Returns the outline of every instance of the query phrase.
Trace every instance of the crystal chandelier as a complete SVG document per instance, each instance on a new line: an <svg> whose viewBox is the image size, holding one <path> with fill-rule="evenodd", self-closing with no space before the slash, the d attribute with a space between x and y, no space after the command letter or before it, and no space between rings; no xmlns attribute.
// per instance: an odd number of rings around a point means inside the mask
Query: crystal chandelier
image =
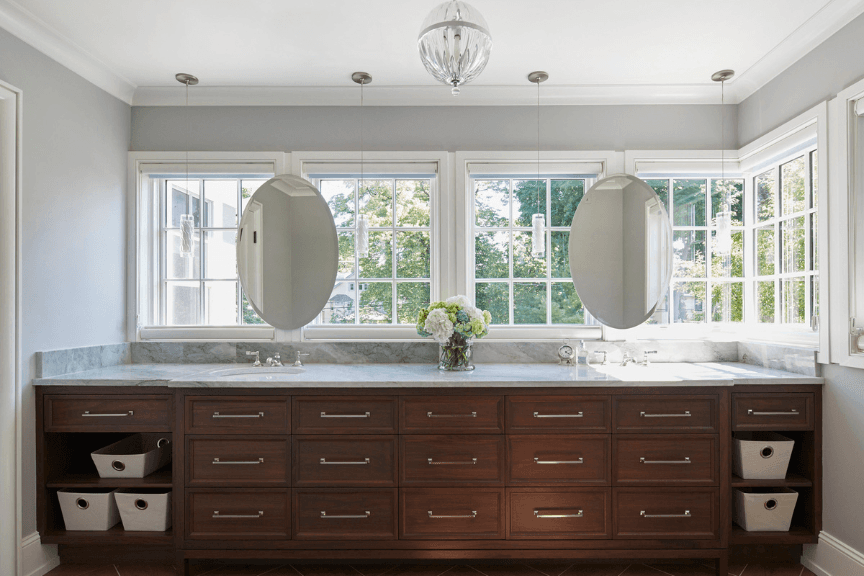
<svg viewBox="0 0 864 576"><path fill-rule="evenodd" d="M418 47L421 59L428 72L438 80L451 86L453 95L459 95L461 85L471 81L482 72L488 61L492 46L492 40L485 20L479 12L469 4L460 0L451 0L441 4L431 11L423 23L418 39Z"/></svg>

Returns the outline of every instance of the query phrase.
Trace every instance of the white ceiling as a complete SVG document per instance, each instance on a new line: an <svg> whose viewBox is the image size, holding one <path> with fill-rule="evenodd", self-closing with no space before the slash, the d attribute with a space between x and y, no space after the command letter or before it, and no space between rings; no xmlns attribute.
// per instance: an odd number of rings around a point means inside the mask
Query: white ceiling
<svg viewBox="0 0 864 576"><path fill-rule="evenodd" d="M213 98L231 98L243 93L276 100L282 98L340 103L340 95L327 99L325 90L356 100L349 74L360 69L372 74L374 81L368 92L373 103L395 103L389 100L423 98L436 84L424 69L417 54L416 39L423 18L438 2L431 0L0 0L0 24L67 65L77 48L75 59L113 78L114 83L135 93L135 103L150 103L182 90L172 76L181 70L200 77L199 95L209 89ZM490 63L479 78L464 88L460 103L478 103L483 98L524 100L533 94L525 76L538 68L551 73L542 90L563 101L579 95L616 96L641 91L666 96L673 102L717 97L709 75L722 68L735 68L739 77L729 84L733 102L752 92L863 10L863 0L471 0L487 20L494 42ZM249 92L229 87L269 87ZM447 87L433 92L449 99Z"/></svg>

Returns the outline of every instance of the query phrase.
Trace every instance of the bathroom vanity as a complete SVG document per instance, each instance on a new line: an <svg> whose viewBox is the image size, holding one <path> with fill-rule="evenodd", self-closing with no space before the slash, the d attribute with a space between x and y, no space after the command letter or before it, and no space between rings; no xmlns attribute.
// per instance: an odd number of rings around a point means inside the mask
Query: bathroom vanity
<svg viewBox="0 0 864 576"><path fill-rule="evenodd" d="M61 558L76 560L117 556L126 560L173 559L186 568L190 559L391 559L624 558L641 559L686 558L716 561L717 574L726 576L728 551L734 545L799 545L816 542L821 528L821 379L734 363L661 365L606 371L545 365L482 365L472 374L440 374L430 366L378 365L363 367L313 365L285 383L208 379L208 366L160 365L158 379L144 366L114 367L36 381L38 526L43 542L61 544ZM124 532L120 525L106 532L66 532L55 493L62 487L166 487L173 490L173 528L164 533ZM161 432L173 438L173 464L143 479L99 479L89 460L89 452L133 432ZM742 480L731 473L732 431L778 431L796 442L786 480ZM732 489L741 487L790 487L800 494L789 532L746 532L732 523Z"/></svg>

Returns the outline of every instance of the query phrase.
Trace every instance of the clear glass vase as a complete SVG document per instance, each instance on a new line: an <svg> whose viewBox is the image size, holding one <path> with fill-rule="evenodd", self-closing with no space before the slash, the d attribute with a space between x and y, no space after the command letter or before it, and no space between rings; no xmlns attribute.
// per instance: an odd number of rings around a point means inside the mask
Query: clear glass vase
<svg viewBox="0 0 864 576"><path fill-rule="evenodd" d="M472 356L471 343L461 345L442 345L440 348L439 370L448 371L467 371L474 370L474 366L470 361Z"/></svg>

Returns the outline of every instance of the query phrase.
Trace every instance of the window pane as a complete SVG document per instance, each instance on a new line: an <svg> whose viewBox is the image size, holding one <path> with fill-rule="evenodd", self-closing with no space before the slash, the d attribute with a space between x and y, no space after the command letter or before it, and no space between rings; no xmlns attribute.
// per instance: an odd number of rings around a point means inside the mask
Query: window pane
<svg viewBox="0 0 864 576"><path fill-rule="evenodd" d="M493 232L477 233L475 237L475 278L509 278L509 232L499 231Z"/></svg>
<svg viewBox="0 0 864 576"><path fill-rule="evenodd" d="M771 275L775 273L775 231L773 225L765 228L756 229L756 276Z"/></svg>
<svg viewBox="0 0 864 576"><path fill-rule="evenodd" d="M705 321L705 300L707 287L706 282L679 282L674 284L673 298L674 320L677 323L700 323Z"/></svg>
<svg viewBox="0 0 864 576"><path fill-rule="evenodd" d="M396 199L397 225L405 227L426 227L430 225L430 180L396 180Z"/></svg>
<svg viewBox="0 0 864 576"><path fill-rule="evenodd" d="M365 179L361 186L359 198L359 212L367 215L369 220L370 227L388 227L393 225L393 192L391 180L373 180Z"/></svg>
<svg viewBox="0 0 864 576"><path fill-rule="evenodd" d="M237 180L204 180L205 211L204 226L219 228L235 228L238 224L238 208L237 203L238 197Z"/></svg>
<svg viewBox="0 0 864 576"><path fill-rule="evenodd" d="M743 283L739 282L725 282L712 284L712 322L743 322Z"/></svg>
<svg viewBox="0 0 864 576"><path fill-rule="evenodd" d="M659 303L658 303L652 316L647 319L645 323L654 325L661 324L669 324L669 293L668 289Z"/></svg>
<svg viewBox="0 0 864 576"><path fill-rule="evenodd" d="M755 177L756 202L756 209L757 221L762 222L775 217L776 191L776 182L774 169L773 169Z"/></svg>
<svg viewBox="0 0 864 576"><path fill-rule="evenodd" d="M392 322L392 291L393 285L389 282L370 282L368 283L360 283L359 324L387 324Z"/></svg>
<svg viewBox="0 0 864 576"><path fill-rule="evenodd" d="M812 196L811 205L814 209L818 208L818 151L815 150L810 153L811 159L811 188Z"/></svg>
<svg viewBox="0 0 864 576"><path fill-rule="evenodd" d="M800 278L783 279L783 323L804 323L806 310L805 297L805 280L803 277Z"/></svg>
<svg viewBox="0 0 864 576"><path fill-rule="evenodd" d="M334 286L331 296L318 318L320 323L325 324L353 324L355 320L356 281L352 280L348 281L337 281Z"/></svg>
<svg viewBox="0 0 864 576"><path fill-rule="evenodd" d="M477 308L491 312L491 324L509 324L509 288L507 283L503 282L477 282L475 285L475 301Z"/></svg>
<svg viewBox="0 0 864 576"><path fill-rule="evenodd" d="M236 279L238 274L236 262L236 239L237 233L234 229L229 231L209 231L204 233L205 241L205 268L204 273L206 279Z"/></svg>
<svg viewBox="0 0 864 576"><path fill-rule="evenodd" d="M475 203L476 225L483 227L507 227L509 223L509 180L475 180Z"/></svg>
<svg viewBox="0 0 864 576"><path fill-rule="evenodd" d="M513 217L514 221L513 225L519 227L532 227L532 216L538 213L546 215L546 180L513 180Z"/></svg>
<svg viewBox="0 0 864 576"><path fill-rule="evenodd" d="M706 181L699 179L673 180L674 226L706 226Z"/></svg>
<svg viewBox="0 0 864 576"><path fill-rule="evenodd" d="M514 232L513 249L513 274L514 278L546 278L546 261L545 257L536 258L531 255L533 237L530 232Z"/></svg>
<svg viewBox="0 0 864 576"><path fill-rule="evenodd" d="M551 231L551 276L554 278L567 278L571 277L569 265L569 232L559 231Z"/></svg>
<svg viewBox="0 0 864 576"><path fill-rule="evenodd" d="M200 232L196 230L193 233L192 253L185 255L180 253L182 245L181 234L180 230L168 230L166 233L166 246L167 250L166 259L166 278L171 279L195 279L200 278Z"/></svg>
<svg viewBox="0 0 864 576"><path fill-rule="evenodd" d="M423 231L413 231L411 232L397 232L397 274L399 278L430 278L430 233Z"/></svg>
<svg viewBox="0 0 864 576"><path fill-rule="evenodd" d="M814 274L810 279L811 283L811 315L816 316L820 315L820 302L819 293L820 289L819 276Z"/></svg>
<svg viewBox="0 0 864 576"><path fill-rule="evenodd" d="M553 282L551 286L552 298L551 315L551 320L552 324L584 324L585 320L584 308L576 292L572 282Z"/></svg>
<svg viewBox="0 0 864 576"><path fill-rule="evenodd" d="M168 180L166 184L166 221L165 226L170 227L179 228L181 215L188 214L194 214L194 224L197 228L200 225L198 211L199 211L199 180Z"/></svg>
<svg viewBox="0 0 864 576"><path fill-rule="evenodd" d="M806 266L805 237L805 219L803 216L782 222L783 272L787 273L804 271Z"/></svg>
<svg viewBox="0 0 864 576"><path fill-rule="evenodd" d="M717 253L717 231L711 231L712 241L712 277L725 277L738 278L743 277L743 253L744 231L738 231L733 231L731 235L732 241L732 246L730 254L726 255L721 255Z"/></svg>
<svg viewBox="0 0 864 576"><path fill-rule="evenodd" d="M669 179L649 179L644 181L658 194L668 214L669 212L669 205L668 201L669 195Z"/></svg>
<svg viewBox="0 0 864 576"><path fill-rule="evenodd" d="M807 208L806 203L806 188L805 190L806 166L805 157L802 156L781 166L782 206L782 214L787 215L803 211Z"/></svg>
<svg viewBox="0 0 864 576"><path fill-rule="evenodd" d="M513 287L514 309L514 324L546 324L546 283L514 283Z"/></svg>
<svg viewBox="0 0 864 576"><path fill-rule="evenodd" d="M585 192L585 180L581 179L572 179L570 180L551 180L550 190L551 200L551 226L571 226L574 213L578 206Z"/></svg>
<svg viewBox="0 0 864 576"><path fill-rule="evenodd" d="M706 257L706 231L675 231L673 235L674 261L674 277L691 277L696 278L705 277L706 273L705 265Z"/></svg>
<svg viewBox="0 0 864 576"><path fill-rule="evenodd" d="M258 315L254 310L249 302L245 293L241 287L242 306L243 324L265 324L263 320Z"/></svg>
<svg viewBox="0 0 864 576"><path fill-rule="evenodd" d="M818 213L813 213L810 217L811 226L810 231L811 255L811 260L810 269L815 271L819 269L818 254Z"/></svg>
<svg viewBox="0 0 864 576"><path fill-rule="evenodd" d="M353 231L338 231L339 259L337 273L337 278L347 278L356 277L355 272L355 235Z"/></svg>
<svg viewBox="0 0 864 576"><path fill-rule="evenodd" d="M320 182L320 191L331 209L336 227L353 227L355 220L355 182L353 179L347 180L330 180L322 179Z"/></svg>
<svg viewBox="0 0 864 576"><path fill-rule="evenodd" d="M251 197L259 187L265 183L268 179L245 179L241 181L241 215Z"/></svg>
<svg viewBox="0 0 864 576"><path fill-rule="evenodd" d="M237 325L237 306L237 281L204 281L204 323L208 325L220 326Z"/></svg>
<svg viewBox="0 0 864 576"><path fill-rule="evenodd" d="M369 256L359 259L359 270L361 278L392 278L393 273L392 266L392 245L393 233L389 231L371 231L369 234Z"/></svg>
<svg viewBox="0 0 864 576"><path fill-rule="evenodd" d="M772 280L768 282L756 282L757 298L757 315L759 323L773 323L775 319L775 284Z"/></svg>
<svg viewBox="0 0 864 576"><path fill-rule="evenodd" d="M196 282L168 282L166 288L166 325L192 325L202 323L199 313L200 293L200 284Z"/></svg>
<svg viewBox="0 0 864 576"><path fill-rule="evenodd" d="M712 181L712 221L715 226L718 214L724 209L724 202L728 197L730 213L733 226L743 226L744 222L743 217L743 197L744 181L740 179L730 179L722 180L718 179Z"/></svg>
<svg viewBox="0 0 864 576"><path fill-rule="evenodd" d="M428 282L397 283L397 315L399 324L416 324L418 317L419 310L428 306L430 302L430 286Z"/></svg>

